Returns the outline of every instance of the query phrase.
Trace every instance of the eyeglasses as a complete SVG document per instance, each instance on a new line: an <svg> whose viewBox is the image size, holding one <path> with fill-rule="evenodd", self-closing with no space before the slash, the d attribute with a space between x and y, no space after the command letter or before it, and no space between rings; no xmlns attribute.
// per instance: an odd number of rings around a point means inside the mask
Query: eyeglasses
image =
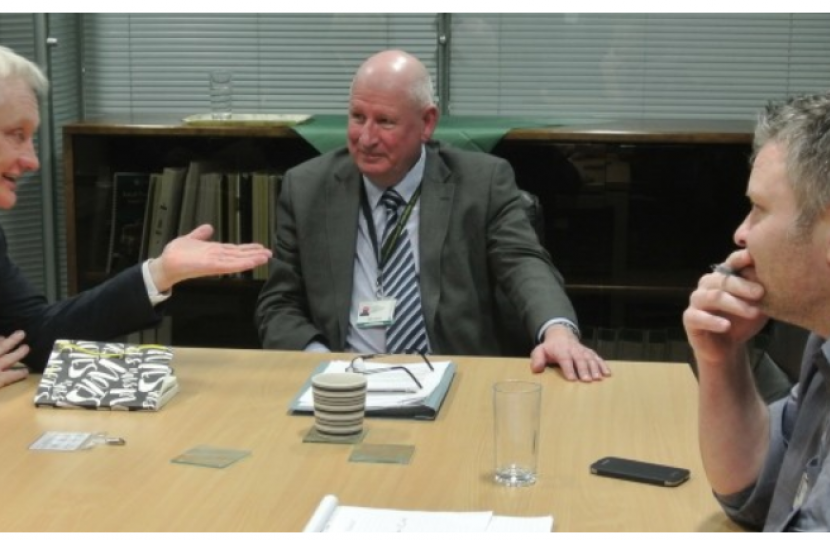
<svg viewBox="0 0 830 540"><path fill-rule="evenodd" d="M387 372L402 371L408 375L419 389L423 389L423 385L418 379L412 371L403 365L398 365L376 368L366 368L365 364L365 360L383 356L388 356L388 353L378 353L359 356L351 360L350 364L345 371L367 375ZM418 354L430 371L434 372L434 368L424 352L413 350L408 350L405 354Z"/></svg>

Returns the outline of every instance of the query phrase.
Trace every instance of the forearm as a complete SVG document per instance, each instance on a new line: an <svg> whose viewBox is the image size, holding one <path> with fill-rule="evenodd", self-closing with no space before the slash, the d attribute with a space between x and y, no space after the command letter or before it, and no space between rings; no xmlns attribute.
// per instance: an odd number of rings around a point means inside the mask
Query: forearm
<svg viewBox="0 0 830 540"><path fill-rule="evenodd" d="M756 390L745 349L741 349L739 355L729 361L699 363L699 428L701 456L711 486L716 493L727 495L741 491L756 481L767 454L769 442L769 416L767 408Z"/></svg>

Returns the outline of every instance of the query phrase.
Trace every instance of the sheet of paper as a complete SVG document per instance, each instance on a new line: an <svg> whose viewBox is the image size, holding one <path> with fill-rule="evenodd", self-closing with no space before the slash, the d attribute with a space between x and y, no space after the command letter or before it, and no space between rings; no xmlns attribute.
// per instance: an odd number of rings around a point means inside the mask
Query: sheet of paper
<svg viewBox="0 0 830 540"><path fill-rule="evenodd" d="M340 506L332 515L324 531L329 532L442 532L448 533L459 532L473 533L486 531L492 517L492 512L427 512Z"/></svg>
<svg viewBox="0 0 830 540"><path fill-rule="evenodd" d="M494 515L487 528L486 532L503 533L543 533L552 532L554 520L552 516L534 517L524 517L498 516Z"/></svg>
<svg viewBox="0 0 830 540"><path fill-rule="evenodd" d="M527 517L517 517L497 516L490 512L460 512L418 511L347 506L340 506L338 498L330 494L324 497L305 527L304 532L332 532L336 533L349 532L458 532L475 533L479 532L516 533L551 532L553 527L553 516Z"/></svg>

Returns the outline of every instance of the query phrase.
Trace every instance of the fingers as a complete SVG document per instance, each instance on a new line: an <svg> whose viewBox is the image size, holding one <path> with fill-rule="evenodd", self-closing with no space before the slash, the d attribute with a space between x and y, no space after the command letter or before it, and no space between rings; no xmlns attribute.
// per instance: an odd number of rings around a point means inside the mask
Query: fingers
<svg viewBox="0 0 830 540"><path fill-rule="evenodd" d="M701 331L716 333L727 333L731 327L731 321L725 317L711 313L705 310L695 308L691 306L683 312L683 323L685 328L690 331L700 332Z"/></svg>
<svg viewBox="0 0 830 540"><path fill-rule="evenodd" d="M267 263L272 255L270 251L261 246L253 245L240 246L232 245L218 245L210 257L206 257L203 266L195 271L201 271L208 275L214 274L231 273L249 270Z"/></svg>
<svg viewBox="0 0 830 540"><path fill-rule="evenodd" d="M19 369L13 369L5 371L0 371L0 388L7 386L15 382L25 379L29 373L28 369L23 368Z"/></svg>
<svg viewBox="0 0 830 540"><path fill-rule="evenodd" d="M535 347L531 353L531 369L532 373L539 373L543 372L546 368L547 364L547 360L543 348L540 344L539 346Z"/></svg>
<svg viewBox="0 0 830 540"><path fill-rule="evenodd" d="M19 330L7 337L0 336L0 387L8 385L23 379L27 377L29 373L26 368L13 368L13 366L24 359L29 352L29 346L21 343L25 338L25 333Z"/></svg>
<svg viewBox="0 0 830 540"><path fill-rule="evenodd" d="M158 290L166 291L181 281L189 279L247 271L267 263L272 256L272 251L259 244L249 243L240 245L208 241L214 230L210 224L203 224L187 235L175 239L166 245L160 257L150 260L150 274Z"/></svg>
<svg viewBox="0 0 830 540"><path fill-rule="evenodd" d="M734 272L734 270L724 265L715 265L713 272L703 275L698 282L698 289L713 290L726 292L737 297L753 301L759 300L763 295L764 291L763 286L740 275L735 273L727 273L730 271Z"/></svg>
<svg viewBox="0 0 830 540"><path fill-rule="evenodd" d="M208 224L202 224L189 233L187 236L194 239L201 240L209 240L213 234L214 231L212 225Z"/></svg>
<svg viewBox="0 0 830 540"><path fill-rule="evenodd" d="M0 336L0 370L6 370L22 360L29 353L29 346L22 343L25 338L25 333L19 329L7 337Z"/></svg>
<svg viewBox="0 0 830 540"><path fill-rule="evenodd" d="M572 352L570 364L573 366L572 372L575 371L574 377L568 380L578 379L584 382L590 382L600 380L611 375L611 370L602 358L596 352L589 348L580 345ZM560 362L564 372L564 366L569 362Z"/></svg>
<svg viewBox="0 0 830 540"><path fill-rule="evenodd" d="M566 380L573 381L579 380L585 382L599 381L611 375L611 370L607 363L596 352L573 339L569 344L542 344L536 347L531 354L531 372L540 374L548 364L559 366L563 376Z"/></svg>
<svg viewBox="0 0 830 540"><path fill-rule="evenodd" d="M764 291L762 286L755 280L754 263L748 251L743 249L731 253L723 263L711 265L712 272L701 277L698 284L699 288L712 288L722 290L748 300L759 300L763 295Z"/></svg>
<svg viewBox="0 0 830 540"><path fill-rule="evenodd" d="M760 284L744 278L738 275L728 274L716 269L712 272L701 277L696 288L690 296L689 307L684 314L684 323L692 324L706 330L721 332L728 330L730 318L753 319L761 316L761 309L759 303L764 294L764 289Z"/></svg>
<svg viewBox="0 0 830 540"><path fill-rule="evenodd" d="M749 252L745 249L740 249L730 254L725 261L720 265L716 265L732 270L735 274L739 275L746 269L754 264Z"/></svg>
<svg viewBox="0 0 830 540"><path fill-rule="evenodd" d="M683 324L698 366L713 365L737 358L737 351L762 328L768 319L763 308L764 287L758 282L753 261L747 250L739 250L732 253L723 263L713 266L713 271L701 277L696 288L689 297L689 305L683 313Z"/></svg>

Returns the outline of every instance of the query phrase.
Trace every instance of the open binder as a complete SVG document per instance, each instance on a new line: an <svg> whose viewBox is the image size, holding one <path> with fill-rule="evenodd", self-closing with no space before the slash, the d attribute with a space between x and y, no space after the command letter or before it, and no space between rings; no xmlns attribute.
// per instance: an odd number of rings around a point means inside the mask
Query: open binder
<svg viewBox="0 0 830 540"><path fill-rule="evenodd" d="M405 375L381 373L367 375L368 387L365 416L410 418L424 420L435 420L454 377L456 369L455 362L432 362L436 372L432 377L410 365L405 365L417 373L425 388L415 391L410 387L403 386L406 380ZM289 411L293 414L313 414L313 402L311 398L311 378L318 373L345 371L350 362L342 360L334 360L321 363L310 375L289 405ZM368 367L392 366L397 364L385 364L371 363Z"/></svg>

